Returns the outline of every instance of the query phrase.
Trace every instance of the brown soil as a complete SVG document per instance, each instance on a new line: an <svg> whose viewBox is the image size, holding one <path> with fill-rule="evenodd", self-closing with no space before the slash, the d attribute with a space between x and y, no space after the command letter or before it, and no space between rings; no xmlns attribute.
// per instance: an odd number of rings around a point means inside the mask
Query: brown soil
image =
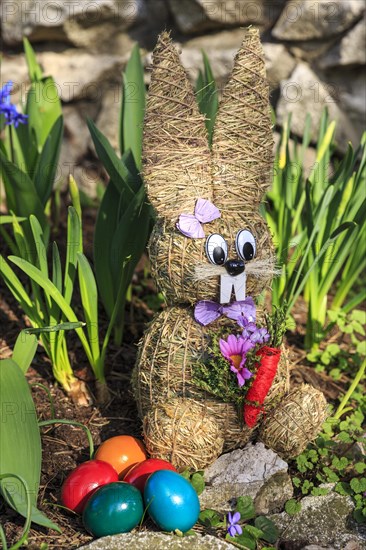
<svg viewBox="0 0 366 550"><path fill-rule="evenodd" d="M119 434L128 434L141 437L141 427L131 393L130 376L136 358L136 345L146 324L155 312L146 304L153 303L156 292L152 281L145 276L147 263L146 256L140 263L134 277L134 293L132 301L127 306L124 342L121 347L110 345L107 362L109 373L107 378L110 391L110 401L106 407L77 407L54 382L50 363L40 346L27 376L30 384L41 383L50 390L54 403L57 418L65 418L83 423L91 430L95 446L109 437ZM92 539L84 529L81 518L60 507L60 489L64 480L70 471L83 461L88 460L88 444L84 431L71 426L61 425L41 429L43 453L41 483L38 504L40 509L63 530L61 534L36 526L30 530L27 547L34 550L44 548L70 550L77 548ZM344 379L336 384L328 376L316 374L312 368L306 365L305 353L302 348L305 313L304 307L300 303L295 315L300 330L290 339L290 359L294 367L292 377L294 384L305 380L320 388L333 401L349 380ZM12 348L20 330L26 326L27 322L14 299L2 283L0 299L0 358L10 357ZM77 376L86 381L91 394L96 394L93 378L77 338L69 333L71 357ZM0 506L0 521L3 526L9 546L20 537L24 520L1 501ZM33 386L32 391L39 419L50 419L50 404L45 391L39 386ZM85 252L90 258L95 211L91 210L84 215ZM57 243L61 244L65 229L64 222L56 236ZM106 328L106 317L101 309L101 331L103 335Z"/></svg>

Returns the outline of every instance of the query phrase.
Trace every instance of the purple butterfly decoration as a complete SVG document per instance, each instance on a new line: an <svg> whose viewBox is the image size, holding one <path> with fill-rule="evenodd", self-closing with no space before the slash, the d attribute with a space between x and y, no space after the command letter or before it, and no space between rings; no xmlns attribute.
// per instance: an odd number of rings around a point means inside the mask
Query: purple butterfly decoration
<svg viewBox="0 0 366 550"><path fill-rule="evenodd" d="M223 305L215 302L207 300L199 301L196 305L194 311L194 317L197 322L204 326L209 324L217 319L222 315L223 315L238 322L242 318L246 318L248 322L254 322L256 318L256 308L252 298L249 297L241 301L235 301L227 305Z"/></svg>
<svg viewBox="0 0 366 550"><path fill-rule="evenodd" d="M178 223L176 225L179 231L187 237L196 238L204 238L205 234L201 224L210 222L220 217L221 215L219 210L208 200L200 198L196 202L194 214L180 214Z"/></svg>

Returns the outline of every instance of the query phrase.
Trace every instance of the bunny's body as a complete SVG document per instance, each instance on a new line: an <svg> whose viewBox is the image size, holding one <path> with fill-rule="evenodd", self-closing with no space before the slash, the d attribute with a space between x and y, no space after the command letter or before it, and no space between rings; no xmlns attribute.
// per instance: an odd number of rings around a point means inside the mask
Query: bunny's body
<svg viewBox="0 0 366 550"><path fill-rule="evenodd" d="M157 212L158 219L150 241L150 258L154 274L169 306L153 320L144 337L134 375L135 394L144 424L145 443L151 455L170 460L177 466L205 467L223 451L244 445L252 435L252 430L240 422L235 405L210 396L196 385L194 379L195 366L203 361L213 332L232 329L236 324L230 317L229 309L244 303L249 295L255 300L269 284L274 272L274 266L271 239L265 222L258 212L259 204L271 181L273 158L273 142L265 68L258 32L250 28L236 57L232 76L224 90L215 124L211 150L208 143L204 118L199 112L193 92L177 53L167 33L163 33L154 52L154 62L146 114L143 151L144 159L144 175L149 197ZM274 448L283 454L301 451L290 436L293 425L293 408L306 406L308 425L304 419L306 444L317 432L325 416L325 400L314 388L306 387L287 397L271 416L270 412L288 392L288 374L285 362L281 361L275 380L265 402L266 414L263 418L262 438L266 444L266 427L276 428L276 415L281 408L288 411L281 420L281 428L288 432Z"/></svg>

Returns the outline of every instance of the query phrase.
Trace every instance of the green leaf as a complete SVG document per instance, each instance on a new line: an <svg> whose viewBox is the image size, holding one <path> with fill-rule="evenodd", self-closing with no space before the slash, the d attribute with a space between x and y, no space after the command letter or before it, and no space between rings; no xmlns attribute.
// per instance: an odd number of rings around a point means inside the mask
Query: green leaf
<svg viewBox="0 0 366 550"><path fill-rule="evenodd" d="M88 126L98 157L103 164L111 179L123 196L123 200L127 203L133 198L134 194L141 186L141 178L137 179L128 169L122 159L119 159L106 137L102 134L95 125L92 120L88 119L87 122Z"/></svg>
<svg viewBox="0 0 366 550"><path fill-rule="evenodd" d="M301 502L299 502L294 499L289 499L285 504L285 510L288 515L293 516L300 512L302 507L301 504Z"/></svg>
<svg viewBox="0 0 366 550"><path fill-rule="evenodd" d="M362 474L366 469L366 463L362 462L358 462L354 464L354 468L356 472Z"/></svg>
<svg viewBox="0 0 366 550"><path fill-rule="evenodd" d="M27 371L34 358L37 349L38 343L36 336L28 333L26 329L21 331L15 343L13 350L12 360L19 366L23 373Z"/></svg>
<svg viewBox="0 0 366 550"><path fill-rule="evenodd" d="M252 497L248 496L242 496L237 499L237 503L235 509L235 511L239 512L241 515L241 519L242 521L246 521L255 517L256 514L255 511L254 503Z"/></svg>
<svg viewBox="0 0 366 550"><path fill-rule="evenodd" d="M342 495L351 495L354 493L353 492L348 482L338 482L335 487L334 489L335 491L336 492Z"/></svg>
<svg viewBox="0 0 366 550"><path fill-rule="evenodd" d="M62 295L55 286L49 279L45 278L41 271L25 260L14 256L9 256L9 260L19 267L24 272L46 292L55 302L61 310L66 318L70 322L79 322L74 312L68 303L67 303ZM89 345L82 328L76 329L76 331L80 339L91 365L93 365L94 361L90 349Z"/></svg>
<svg viewBox="0 0 366 550"><path fill-rule="evenodd" d="M41 202L44 208L49 199L53 188L56 173L58 168L58 164L63 134L63 118L61 115L55 122L46 139L41 152L37 160L33 179L36 190Z"/></svg>
<svg viewBox="0 0 366 550"><path fill-rule="evenodd" d="M34 303L30 298L25 290L23 285L20 281L13 270L7 262L4 257L0 256L0 273L9 289L13 295L20 304L23 310L33 323L42 324L42 320L39 315L36 307ZM24 261L20 258L17 259L21 262Z"/></svg>
<svg viewBox="0 0 366 550"><path fill-rule="evenodd" d="M60 531L60 529L36 508L41 469L41 442L36 413L30 390L23 373L17 364L12 359L0 360L0 399L1 407L0 411L1 419L1 449L0 474L17 474L25 480L29 488L29 496L32 507L32 521L40 525ZM23 486L18 479L13 478L0 480L0 492L9 506L26 518L26 500Z"/></svg>
<svg viewBox="0 0 366 550"><path fill-rule="evenodd" d="M200 70L196 85L196 96L200 112L205 115L205 122L208 134L209 143L211 146L212 141L215 121L218 109L218 93L215 81L207 55L202 51L204 66L204 74Z"/></svg>
<svg viewBox="0 0 366 550"><path fill-rule="evenodd" d="M2 168L13 188L15 200L15 204L11 208L17 216L28 217L33 214L39 221L43 229L47 226L47 221L44 212L43 206L39 198L35 187L32 181L26 173L22 171L5 157L0 150L0 159Z"/></svg>
<svg viewBox="0 0 366 550"><path fill-rule="evenodd" d="M366 478L362 477L364 478L352 478L350 482L350 486L353 491L357 494L358 494L362 493L366 491Z"/></svg>
<svg viewBox="0 0 366 550"><path fill-rule="evenodd" d="M83 308L89 337L90 346L95 364L98 362L100 355L99 339L98 320L98 295L97 288L93 272L87 259L84 254L78 252L77 255L79 283L81 296L81 300ZM96 375L99 379L99 374L97 371Z"/></svg>
<svg viewBox="0 0 366 550"><path fill-rule="evenodd" d="M197 472L192 475L190 481L196 492L199 496L204 490L205 486L204 478L203 475Z"/></svg>
<svg viewBox="0 0 366 550"><path fill-rule="evenodd" d="M137 167L141 169L142 138L143 134L143 123L145 108L145 96L146 94L144 80L144 71L141 60L138 44L136 44L132 50L130 57L123 74L123 92L120 116L120 150L122 155L130 149L134 157Z"/></svg>
<svg viewBox="0 0 366 550"><path fill-rule="evenodd" d="M55 123L62 115L61 103L58 94L58 89L52 77L45 77L38 81L33 81L27 95L26 112L28 116L28 127L31 134L34 132L38 153L42 151L44 145Z"/></svg>
<svg viewBox="0 0 366 550"><path fill-rule="evenodd" d="M53 283L60 293L62 293L62 269L60 256L57 244L56 242L53 242L52 247L52 281Z"/></svg>
<svg viewBox="0 0 366 550"><path fill-rule="evenodd" d="M244 532L240 535L238 535L234 537L229 536L231 535L226 535L225 539L230 542L233 542L234 545L238 547L247 550L256 550L257 544L257 542L255 538L248 532Z"/></svg>
<svg viewBox="0 0 366 550"><path fill-rule="evenodd" d="M70 304L73 293L74 283L76 273L77 259L77 254L82 251L82 243L80 240L81 233L80 228L81 222L77 213L74 207L68 207L67 232L67 246L65 267L64 280L64 297L66 302Z"/></svg>
<svg viewBox="0 0 366 550"><path fill-rule="evenodd" d="M263 538L263 531L259 528L255 526L248 524L244 526L244 533L247 534L247 533L251 535L254 539L259 540L257 539Z"/></svg>
<svg viewBox="0 0 366 550"><path fill-rule="evenodd" d="M30 79L32 82L41 80L43 76L42 70L36 59L34 51L28 39L25 36L23 39L23 45Z"/></svg>
<svg viewBox="0 0 366 550"><path fill-rule="evenodd" d="M60 323L56 325L50 326L45 326L34 328L30 328L24 329L24 333L31 335L54 332L58 332L64 330L74 330L81 327L85 326L85 323L80 321L81 322L70 322Z"/></svg>
<svg viewBox="0 0 366 550"><path fill-rule="evenodd" d="M258 516L255 520L255 526L263 532L260 538L270 543L275 543L279 537L279 533L278 529L272 520L264 516Z"/></svg>
<svg viewBox="0 0 366 550"><path fill-rule="evenodd" d="M118 215L118 207L120 196L118 190L110 180L105 192L99 208L95 227L94 238L94 249L93 247L95 273L98 285L99 293L104 307L110 319L114 307L118 281L113 279L111 265L114 260L111 249L117 227L119 222Z"/></svg>
<svg viewBox="0 0 366 550"><path fill-rule="evenodd" d="M12 223L14 220L14 216L8 215L1 215L0 220L0 225L5 224ZM20 223L26 220L28 218L24 217L15 217L18 223Z"/></svg>
<svg viewBox="0 0 366 550"><path fill-rule="evenodd" d="M329 493L329 489L328 488L314 487L313 487L311 491L311 495L316 496L323 496L328 494Z"/></svg>
<svg viewBox="0 0 366 550"><path fill-rule="evenodd" d="M214 510L210 509L206 509L201 511L199 517L198 522L203 525L207 527L217 527L222 525L223 523L222 518L218 512Z"/></svg>

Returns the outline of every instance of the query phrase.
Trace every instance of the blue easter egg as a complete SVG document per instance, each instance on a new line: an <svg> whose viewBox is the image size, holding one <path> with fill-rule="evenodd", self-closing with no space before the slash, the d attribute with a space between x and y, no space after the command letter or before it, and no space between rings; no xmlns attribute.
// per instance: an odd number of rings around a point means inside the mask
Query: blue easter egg
<svg viewBox="0 0 366 550"><path fill-rule="evenodd" d="M198 519L200 508L199 500L196 492L189 481L174 471L161 470L152 474L148 479L145 486L144 494L144 498L148 513L155 523L164 531L173 531L177 529L183 532L185 532L192 528Z"/></svg>

